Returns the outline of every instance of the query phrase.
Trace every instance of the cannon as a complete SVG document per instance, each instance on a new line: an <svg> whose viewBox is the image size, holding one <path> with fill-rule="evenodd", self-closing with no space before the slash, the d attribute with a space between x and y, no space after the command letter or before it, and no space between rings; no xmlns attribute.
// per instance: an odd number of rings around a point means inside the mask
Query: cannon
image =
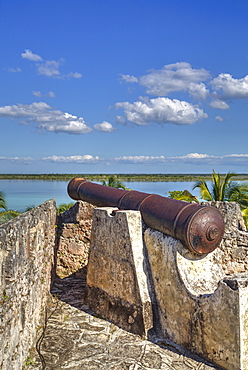
<svg viewBox="0 0 248 370"><path fill-rule="evenodd" d="M155 194L150 194L132 190L126 190L114 188L90 182L82 178L73 178L68 185L68 193L71 198L75 200L82 200L99 207L116 207L120 210L136 210L140 211L144 222L148 227L152 228L181 241L184 246L194 253L200 255L208 254L216 249L221 242L224 232L224 222L221 214L216 208L168 198Z"/></svg>

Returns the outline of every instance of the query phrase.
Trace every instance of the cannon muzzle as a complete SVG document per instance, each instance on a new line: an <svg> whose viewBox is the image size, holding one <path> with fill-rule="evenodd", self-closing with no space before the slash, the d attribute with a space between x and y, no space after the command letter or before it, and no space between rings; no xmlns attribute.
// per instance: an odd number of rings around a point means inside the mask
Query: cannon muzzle
<svg viewBox="0 0 248 370"><path fill-rule="evenodd" d="M181 241L183 245L193 252L199 255L207 254L215 250L220 243L224 233L224 222L220 213L216 208L168 198L158 195L145 193L137 191L119 189L93 183L81 178L73 178L68 185L68 193L71 198L75 200L82 200L99 207L116 207L122 210L139 210L146 225L149 227L162 232L172 237Z"/></svg>

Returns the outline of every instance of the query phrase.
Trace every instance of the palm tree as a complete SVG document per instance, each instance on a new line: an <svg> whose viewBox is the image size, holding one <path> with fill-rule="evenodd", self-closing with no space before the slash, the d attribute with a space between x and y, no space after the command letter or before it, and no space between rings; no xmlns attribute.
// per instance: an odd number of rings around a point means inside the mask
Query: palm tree
<svg viewBox="0 0 248 370"><path fill-rule="evenodd" d="M12 210L8 210L0 212L0 223L2 223L10 220L16 217L20 214L20 212Z"/></svg>
<svg viewBox="0 0 248 370"><path fill-rule="evenodd" d="M181 200L189 202L195 202L199 203L197 197L192 194L187 190L183 190L185 191L170 191L167 193L171 194L167 197L170 198L178 200Z"/></svg>
<svg viewBox="0 0 248 370"><path fill-rule="evenodd" d="M209 187L205 181L197 181L194 185L192 189L199 188L202 199L209 201L222 201L237 202L243 208L248 208L248 183L244 184L232 181L231 180L232 176L233 177L237 175L235 173L229 172L223 177L219 174L218 174L213 170L211 183Z"/></svg>
<svg viewBox="0 0 248 370"><path fill-rule="evenodd" d="M247 230L248 228L248 208L246 208L242 210L242 214Z"/></svg>
<svg viewBox="0 0 248 370"><path fill-rule="evenodd" d="M112 175L108 177L108 181L106 183L105 179L102 183L102 185L103 185L116 188L120 188L126 190L128 190L124 184L120 181L118 179L116 175Z"/></svg>
<svg viewBox="0 0 248 370"><path fill-rule="evenodd" d="M3 192L1 190L0 193L0 208L1 208L5 210L7 210L7 207L5 197Z"/></svg>
<svg viewBox="0 0 248 370"><path fill-rule="evenodd" d="M30 211L35 208L35 205L28 205L25 209L24 213L25 212L26 212Z"/></svg>
<svg viewBox="0 0 248 370"><path fill-rule="evenodd" d="M12 219L20 214L21 213L13 210L9 210L7 207L7 206L4 193L1 190L0 193L0 223L5 222Z"/></svg>
<svg viewBox="0 0 248 370"><path fill-rule="evenodd" d="M60 204L57 208L57 214L63 213L64 212L73 206L75 203L71 202L72 203L64 204Z"/></svg>

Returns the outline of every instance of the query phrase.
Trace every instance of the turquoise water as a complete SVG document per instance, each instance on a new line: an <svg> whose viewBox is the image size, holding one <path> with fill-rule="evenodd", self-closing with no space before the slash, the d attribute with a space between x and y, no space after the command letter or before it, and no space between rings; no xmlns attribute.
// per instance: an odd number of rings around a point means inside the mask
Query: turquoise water
<svg viewBox="0 0 248 370"><path fill-rule="evenodd" d="M45 201L49 199L56 199L57 206L63 203L69 203L74 201L67 195L67 189L68 181L31 180L0 180L0 191L4 192L8 208L22 212L29 206L37 206ZM180 190L184 190L186 189L192 192L192 189L194 182L123 182L129 188L143 192L158 194L164 196L168 196L168 191ZM193 194L198 196L198 192L196 189Z"/></svg>

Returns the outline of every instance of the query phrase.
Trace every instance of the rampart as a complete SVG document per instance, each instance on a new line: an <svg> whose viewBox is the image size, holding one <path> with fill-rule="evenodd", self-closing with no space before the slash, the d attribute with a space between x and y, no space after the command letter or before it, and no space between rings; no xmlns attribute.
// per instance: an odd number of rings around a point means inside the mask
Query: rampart
<svg viewBox="0 0 248 370"><path fill-rule="evenodd" d="M0 226L0 329L0 368L4 370L20 370L25 362L28 356L30 348L34 345L37 331L44 321L44 312L50 288L52 278L54 259L55 231L56 219L56 206L54 200L50 200L32 210L17 217L17 218L5 223Z"/></svg>
<svg viewBox="0 0 248 370"><path fill-rule="evenodd" d="M56 274L63 277L73 273L88 263L87 290L85 301L95 313L125 329L149 339L151 337L168 341L199 355L228 370L245 370L248 363L247 331L248 299L247 283L248 259L248 238L238 205L234 203L219 202L211 204L221 210L225 223L225 233L219 248L206 256L196 256L183 248L180 242L162 233L146 227L142 221L139 211L117 211L110 207L97 208L93 212L94 207L80 200L69 210L57 218L55 201L50 200L36 208L0 226L0 312L1 316L0 331L0 367L4 370L17 370L21 369L37 339L37 332L44 321L50 289Z"/></svg>

